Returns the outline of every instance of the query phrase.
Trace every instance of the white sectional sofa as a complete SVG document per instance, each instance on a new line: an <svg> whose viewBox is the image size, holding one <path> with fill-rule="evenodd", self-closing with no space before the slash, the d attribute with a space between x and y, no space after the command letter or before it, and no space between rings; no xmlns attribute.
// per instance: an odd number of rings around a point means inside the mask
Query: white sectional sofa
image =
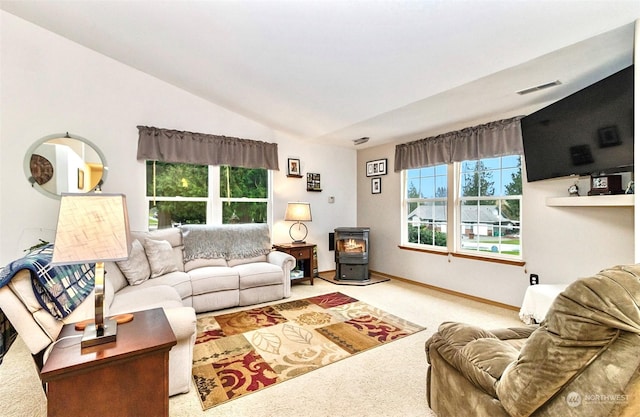
<svg viewBox="0 0 640 417"><path fill-rule="evenodd" d="M193 348L196 334L196 314L236 306L243 306L290 297L290 272L295 264L295 258L283 252L272 251L268 224L244 224L213 226L185 226L148 232L132 232L132 251L129 260L116 263L105 263L105 316L162 307L178 341L169 354L170 396L189 391L190 385ZM63 320L57 320L39 304L32 288L29 270L24 269L17 273L6 286L0 288L0 307L38 362L46 348L57 339L63 325L92 318L94 314L94 300L93 293L75 310Z"/></svg>

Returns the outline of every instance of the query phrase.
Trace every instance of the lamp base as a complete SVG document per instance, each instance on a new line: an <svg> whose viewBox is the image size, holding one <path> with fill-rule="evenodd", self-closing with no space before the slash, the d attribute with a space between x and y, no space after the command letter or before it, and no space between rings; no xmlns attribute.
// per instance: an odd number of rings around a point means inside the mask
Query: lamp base
<svg viewBox="0 0 640 417"><path fill-rule="evenodd" d="M297 223L292 224L289 231L289 234L291 238L293 243L304 243L308 233L308 230L305 224L300 222L295 222ZM298 225L298 233L294 232L294 226ZM298 235L299 238L294 237L294 233ZM302 232L302 228L304 228L304 232ZM301 234L304 233L303 235ZM299 236L302 235L301 237Z"/></svg>
<svg viewBox="0 0 640 417"><path fill-rule="evenodd" d="M94 324L86 325L81 342L81 348L86 348L98 345L114 342L116 341L117 331L117 322L112 319L104 319L104 325L100 333Z"/></svg>

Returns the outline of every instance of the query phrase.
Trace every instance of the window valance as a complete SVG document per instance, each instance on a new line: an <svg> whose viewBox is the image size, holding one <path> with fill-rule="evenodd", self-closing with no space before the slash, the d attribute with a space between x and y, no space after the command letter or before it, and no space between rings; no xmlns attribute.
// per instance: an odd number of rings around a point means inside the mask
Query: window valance
<svg viewBox="0 0 640 417"><path fill-rule="evenodd" d="M522 136L520 124L521 115L513 118L496 121L407 143L396 145L394 171L398 172L402 170L470 160L518 154L523 154Z"/></svg>
<svg viewBox="0 0 640 417"><path fill-rule="evenodd" d="M154 127L138 126L139 136L137 155L137 160L153 160L167 162L176 162L209 165L226 165L249 168L264 168L274 170L279 170L277 144L239 138L164 129Z"/></svg>

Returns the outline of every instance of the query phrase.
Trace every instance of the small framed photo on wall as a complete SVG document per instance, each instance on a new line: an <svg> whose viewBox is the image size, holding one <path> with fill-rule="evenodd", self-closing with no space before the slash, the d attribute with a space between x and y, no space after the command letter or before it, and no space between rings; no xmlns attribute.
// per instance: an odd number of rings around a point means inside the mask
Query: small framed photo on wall
<svg viewBox="0 0 640 417"><path fill-rule="evenodd" d="M288 158L287 175L289 177L301 177L300 163L300 159Z"/></svg>
<svg viewBox="0 0 640 417"><path fill-rule="evenodd" d="M387 174L387 158L371 161L366 162L366 177L378 176Z"/></svg>
<svg viewBox="0 0 640 417"><path fill-rule="evenodd" d="M371 181L371 193L374 194L380 194L381 192L381 178L372 178Z"/></svg>
<svg viewBox="0 0 640 417"><path fill-rule="evenodd" d="M320 174L318 173L307 173L307 191L322 191L321 186Z"/></svg>

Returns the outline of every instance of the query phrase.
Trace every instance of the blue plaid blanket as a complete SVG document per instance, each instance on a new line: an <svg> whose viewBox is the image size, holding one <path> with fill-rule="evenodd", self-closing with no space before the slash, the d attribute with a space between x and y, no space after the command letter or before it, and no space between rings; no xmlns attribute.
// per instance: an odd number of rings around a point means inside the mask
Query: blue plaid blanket
<svg viewBox="0 0 640 417"><path fill-rule="evenodd" d="M0 271L0 288L6 285L19 270L26 269L30 271L33 290L40 305L57 319L62 319L70 314L93 290L94 282L94 264L83 264L56 266L50 266L53 250L53 244L48 244L32 251L24 257L12 262ZM15 331L0 310L0 365L4 355L8 350L11 344L15 339Z"/></svg>

